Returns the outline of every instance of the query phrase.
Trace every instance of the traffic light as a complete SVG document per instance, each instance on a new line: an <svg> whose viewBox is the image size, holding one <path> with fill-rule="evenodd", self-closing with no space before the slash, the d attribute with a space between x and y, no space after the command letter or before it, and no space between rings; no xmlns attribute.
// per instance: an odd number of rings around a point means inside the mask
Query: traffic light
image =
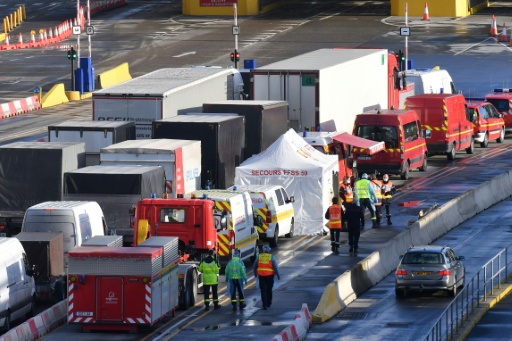
<svg viewBox="0 0 512 341"><path fill-rule="evenodd" d="M233 62L238 62L240 59L240 53L236 51L235 52L231 52L230 55L230 60Z"/></svg>
<svg viewBox="0 0 512 341"><path fill-rule="evenodd" d="M74 51L74 47L71 47L71 49L67 51L67 55L68 59L72 60L76 60L77 58L77 54L75 50Z"/></svg>
<svg viewBox="0 0 512 341"><path fill-rule="evenodd" d="M405 68L405 56L402 50L400 49L395 55L397 59L397 61L400 71L403 71Z"/></svg>

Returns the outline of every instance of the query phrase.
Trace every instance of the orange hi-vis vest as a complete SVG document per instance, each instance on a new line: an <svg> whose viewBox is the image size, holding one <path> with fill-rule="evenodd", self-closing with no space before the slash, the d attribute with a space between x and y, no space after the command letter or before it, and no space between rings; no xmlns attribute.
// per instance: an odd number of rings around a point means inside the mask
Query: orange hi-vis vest
<svg viewBox="0 0 512 341"><path fill-rule="evenodd" d="M353 191L351 186L349 185L344 184L340 185L340 193L343 193L345 197L346 202L348 203L352 203L353 201Z"/></svg>
<svg viewBox="0 0 512 341"><path fill-rule="evenodd" d="M377 205L377 206L382 204L382 182L379 180L372 180L370 181L372 188L373 188L375 193L378 200L378 202L374 204Z"/></svg>
<svg viewBox="0 0 512 341"><path fill-rule="evenodd" d="M342 225L342 210L340 206L336 204L333 204L329 209L329 228L332 229L341 229Z"/></svg>
<svg viewBox="0 0 512 341"><path fill-rule="evenodd" d="M258 256L257 275L260 276L273 276L275 273L272 262L272 255L267 253L263 253Z"/></svg>

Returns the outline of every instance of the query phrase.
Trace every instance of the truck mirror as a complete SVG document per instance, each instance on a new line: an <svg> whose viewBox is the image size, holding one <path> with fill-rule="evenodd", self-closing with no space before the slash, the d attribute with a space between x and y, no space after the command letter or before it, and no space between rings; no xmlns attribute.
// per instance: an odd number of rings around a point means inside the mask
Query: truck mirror
<svg viewBox="0 0 512 341"><path fill-rule="evenodd" d="M222 215L220 221L220 230L225 230L227 227L227 215Z"/></svg>
<svg viewBox="0 0 512 341"><path fill-rule="evenodd" d="M291 202L291 203L295 202L295 197L293 196L291 196L288 201L288 203Z"/></svg>
<svg viewBox="0 0 512 341"><path fill-rule="evenodd" d="M427 129L424 131L425 138L431 138L431 130Z"/></svg>
<svg viewBox="0 0 512 341"><path fill-rule="evenodd" d="M352 168L355 169L357 168L357 161L355 160L353 160L352 164Z"/></svg>

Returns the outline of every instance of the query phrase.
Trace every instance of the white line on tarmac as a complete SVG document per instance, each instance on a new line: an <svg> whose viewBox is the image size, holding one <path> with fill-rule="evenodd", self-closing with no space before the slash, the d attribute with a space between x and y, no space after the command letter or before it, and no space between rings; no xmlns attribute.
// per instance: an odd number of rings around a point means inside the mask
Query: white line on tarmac
<svg viewBox="0 0 512 341"><path fill-rule="evenodd" d="M190 55L196 54L196 51L192 51L190 52L186 52L178 55L172 56L176 58L177 58L185 56Z"/></svg>
<svg viewBox="0 0 512 341"><path fill-rule="evenodd" d="M479 45L489 40L494 39L496 39L493 37L489 37L487 38L482 41L472 45L465 49L454 54L454 55L458 55L463 53L473 48L474 47Z"/></svg>

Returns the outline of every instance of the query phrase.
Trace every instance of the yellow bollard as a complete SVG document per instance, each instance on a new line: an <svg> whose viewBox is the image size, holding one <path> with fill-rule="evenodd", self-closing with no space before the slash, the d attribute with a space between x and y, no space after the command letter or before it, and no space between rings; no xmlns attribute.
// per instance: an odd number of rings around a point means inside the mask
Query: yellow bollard
<svg viewBox="0 0 512 341"><path fill-rule="evenodd" d="M26 15L26 8L24 4L21 6L22 8L23 19L26 20L27 16Z"/></svg>
<svg viewBox="0 0 512 341"><path fill-rule="evenodd" d="M12 13L11 12L10 17L11 28L12 30L15 26L16 28L13 18L14 18L14 14Z"/></svg>

